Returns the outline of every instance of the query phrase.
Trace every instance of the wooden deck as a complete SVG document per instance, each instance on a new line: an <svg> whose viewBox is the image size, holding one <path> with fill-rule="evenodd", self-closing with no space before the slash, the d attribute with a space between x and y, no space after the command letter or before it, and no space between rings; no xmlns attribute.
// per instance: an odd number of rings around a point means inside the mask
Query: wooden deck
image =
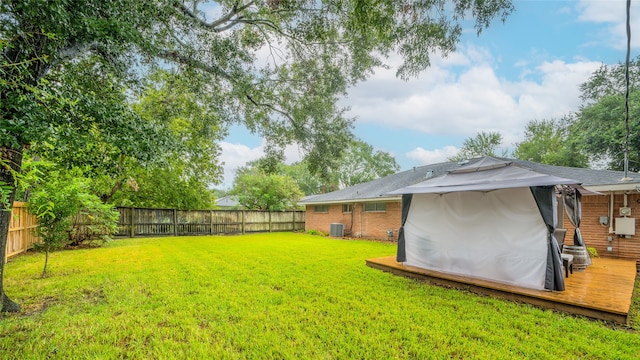
<svg viewBox="0 0 640 360"><path fill-rule="evenodd" d="M636 261L602 258L594 258L591 266L587 267L586 271L575 271L565 279L565 292L556 292L523 288L501 283L459 275L445 273L404 265L395 261L395 256L381 258L367 259L366 264L371 267L399 275L428 281L438 285L462 289L555 310L623 324L627 322L627 317L631 303L636 275Z"/></svg>

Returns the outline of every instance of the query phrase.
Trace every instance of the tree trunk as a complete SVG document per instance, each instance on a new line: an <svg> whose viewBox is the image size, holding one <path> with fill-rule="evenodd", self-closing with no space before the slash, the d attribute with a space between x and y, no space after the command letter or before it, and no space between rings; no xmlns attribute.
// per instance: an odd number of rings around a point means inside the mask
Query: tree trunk
<svg viewBox="0 0 640 360"><path fill-rule="evenodd" d="M21 148L16 150L4 147L0 147L0 183L10 186L11 190L6 204L0 202L0 292L1 306L0 310L4 312L16 312L20 310L20 305L14 302L6 296L3 282L6 251L8 237L8 233L11 220L12 212L11 212L16 192L16 184L14 174L19 172L21 168L23 149Z"/></svg>
<svg viewBox="0 0 640 360"><path fill-rule="evenodd" d="M45 261L41 278L45 278L46 276L47 267L49 258L50 248L51 247L50 244L47 244L46 249Z"/></svg>
<svg viewBox="0 0 640 360"><path fill-rule="evenodd" d="M101 199L102 203L106 203L110 202L112 197L114 196L117 191L121 189L124 184L124 178L117 180L116 182L109 193L101 195Z"/></svg>

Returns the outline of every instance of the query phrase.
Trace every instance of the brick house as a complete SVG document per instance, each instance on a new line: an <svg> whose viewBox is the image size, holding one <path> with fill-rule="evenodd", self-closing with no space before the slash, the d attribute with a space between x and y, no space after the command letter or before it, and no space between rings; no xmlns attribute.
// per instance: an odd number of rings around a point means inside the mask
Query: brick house
<svg viewBox="0 0 640 360"><path fill-rule="evenodd" d="M333 230L347 237L392 240L397 239L401 215L401 197L387 193L441 175L461 165L454 162L446 162L418 167L348 188L325 194L309 196L300 203L306 207L306 230L317 230L329 233ZM635 222L635 216L640 213L640 174L631 173L631 180L623 181L624 173L618 171L598 170L553 166L512 159L505 159L537 172L580 181L586 189L599 192L604 195L586 195L582 197L582 218L580 226L583 238L587 246L595 248L600 256L604 256L640 260L640 222ZM558 219L558 227L568 229L566 243L572 243L573 228L560 202L558 214L565 214ZM621 221L615 218L627 218Z"/></svg>

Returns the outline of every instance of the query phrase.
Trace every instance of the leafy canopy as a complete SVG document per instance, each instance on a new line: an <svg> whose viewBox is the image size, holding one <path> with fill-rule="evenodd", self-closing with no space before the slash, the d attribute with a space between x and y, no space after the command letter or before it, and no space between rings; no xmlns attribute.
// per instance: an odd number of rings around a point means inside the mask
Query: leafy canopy
<svg viewBox="0 0 640 360"><path fill-rule="evenodd" d="M267 174L277 174L289 176L295 180L302 192L306 195L318 194L333 191L369 181L396 173L400 168L394 157L388 153L380 150L376 150L370 145L363 141L355 139L347 142L344 146L342 154L336 161L334 166L329 169L327 177L318 177L311 173L305 160L286 166L281 159L266 157L247 164L246 168L240 169L240 172L256 168Z"/></svg>
<svg viewBox="0 0 640 360"><path fill-rule="evenodd" d="M240 206L244 208L253 210L282 211L296 208L299 201L303 195L293 178L285 175L271 174L267 174L259 168L246 168L239 171L234 181L234 185L228 194L237 198Z"/></svg>
<svg viewBox="0 0 640 360"><path fill-rule="evenodd" d="M624 170L624 155L626 128L625 123L625 64L603 65L593 73L589 80L580 86L584 103L576 114L576 119L570 129L579 142L581 149L589 156L590 160L605 161L609 169L616 170ZM632 134L640 132L640 109L639 105L640 97L640 57L630 62L629 73L630 78L629 111L630 144L629 149L629 169L633 171L640 171L640 139Z"/></svg>
<svg viewBox="0 0 640 360"><path fill-rule="evenodd" d="M502 135L497 132L487 132L481 131L474 137L465 139L461 148L455 156L448 158L448 160L456 162L462 160L475 158L485 156L497 156L498 147L502 141ZM501 156L505 156L508 154L504 150Z"/></svg>
<svg viewBox="0 0 640 360"><path fill-rule="evenodd" d="M570 126L573 118L565 117L560 119L538 120L532 120L527 123L525 131L525 139L516 145L514 152L514 157L518 159L531 161L550 165L576 167L588 167L588 158L579 149L579 145L576 138L570 134Z"/></svg>
<svg viewBox="0 0 640 360"><path fill-rule="evenodd" d="M351 124L336 105L337 98L345 93L347 87L365 78L394 51L404 58L397 75L406 79L429 66L429 54L436 50L446 54L452 51L462 31L461 21L472 13L478 33L497 17L503 19L514 9L509 0L471 1L467 0L405 1L383 0L372 3L360 0L334 2L304 1L226 1L214 2L159 0L119 0L113 1L87 0L80 4L60 0L47 2L46 7L38 0L2 1L0 24L0 37L2 41L3 97L3 118L9 121L0 138L4 146L23 146L42 138L50 129L55 117L43 117L42 99L50 97L58 101L75 99L42 91L42 82L53 69L63 68L78 59L96 55L102 62L101 71L110 73L114 81L133 80L146 69L169 65L192 78L206 100L216 105L217 116L224 121L241 122L253 131L267 138L273 149L295 141L306 151L312 170L325 170L339 152ZM216 16L208 16L205 11L215 9ZM112 129L112 124L97 124Z"/></svg>

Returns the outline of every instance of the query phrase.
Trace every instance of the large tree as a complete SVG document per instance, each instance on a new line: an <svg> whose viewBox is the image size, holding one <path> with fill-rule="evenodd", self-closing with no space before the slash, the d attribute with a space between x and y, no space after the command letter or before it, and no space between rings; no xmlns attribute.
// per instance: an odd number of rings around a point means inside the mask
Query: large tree
<svg viewBox="0 0 640 360"><path fill-rule="evenodd" d="M455 155L447 159L450 161L456 161L467 160L478 157L486 156L505 156L508 154L504 150L501 155L497 155L498 147L502 141L502 135L498 132L487 132L481 131L474 137L467 138L465 139L461 148L456 155Z"/></svg>
<svg viewBox="0 0 640 360"><path fill-rule="evenodd" d="M595 71L589 79L580 86L582 99L584 103L576 114L576 119L571 126L572 135L579 141L580 146L588 155L591 161L606 161L608 168L615 170L623 170L626 132L625 116L625 64L607 65L605 64ZM629 133L629 169L635 171L640 170L640 138L632 135L640 133L640 57L630 62L629 71Z"/></svg>
<svg viewBox="0 0 640 360"><path fill-rule="evenodd" d="M67 64L62 68L53 69L47 76L41 87L45 93L54 93L62 99L74 99L57 110L58 104L50 104L56 110L43 116L54 116L46 133L31 142L28 154L33 157L55 163L59 167L58 171L67 171L91 179L91 191L107 203L133 175L134 169L158 166L165 166L170 152L177 148L182 148L183 140L174 132L172 123L159 116L146 116L144 111L134 111L130 103L129 87L116 81L109 71L104 71L100 59L90 56L83 59ZM144 98L136 104L138 108L143 108ZM161 107L155 106L157 112L162 112Z"/></svg>
<svg viewBox="0 0 640 360"><path fill-rule="evenodd" d="M118 184L123 185L119 192L113 192L113 203L122 206L133 206L190 209L209 209L215 205L215 198L210 186L220 182L222 173L218 158L220 151L217 141L221 140L227 133L226 126L219 115L220 99L212 98L206 94L197 93L198 85L193 83L192 78L165 71L158 71L150 76L145 89L132 108L144 121L165 126L170 147L157 156L158 160L150 164L131 163Z"/></svg>
<svg viewBox="0 0 640 360"><path fill-rule="evenodd" d="M588 157L580 150L576 138L570 134L569 129L572 120L569 116L560 119L538 120L532 120L527 123L525 130L525 137L523 141L517 144L514 153L514 157L518 159L527 160L551 165L577 167L588 167Z"/></svg>
<svg viewBox="0 0 640 360"><path fill-rule="evenodd" d="M275 171L293 178L305 195L317 194L341 189L396 173L400 168L395 159L391 154L380 150L376 150L369 144L361 140L354 139L346 143L342 155L336 161L335 165L330 168L327 177L321 178L309 172L306 160L290 165L281 164ZM261 160L255 165L265 168L265 162Z"/></svg>
<svg viewBox="0 0 640 360"><path fill-rule="evenodd" d="M364 79L394 50L405 59L397 74L404 78L417 73L429 65L429 55L432 51L451 52L462 31L460 21L471 14L475 19L475 28L479 32L496 17L505 18L512 10L511 0L491 0L481 1L459 0L409 1L381 0L374 3L360 0L342 1L316 1L236 0L213 3L173 0L96 0L74 1L7 0L0 3L0 126L1 181L6 196L1 210L10 210L15 193L15 175L20 171L23 151L35 142L44 140L56 126L72 123L82 129L91 128L106 133L126 125L125 121L91 109L89 117L76 105L74 97L43 91L49 73L92 56L98 57L101 66L95 70L107 74L113 83L125 83L138 73L157 66L169 66L193 76L202 92L220 100L219 116L229 122L242 122L251 130L265 137L275 150L295 141L304 149L313 172L328 168L348 137L350 123L336 105L337 97L345 93L347 86ZM1 281L10 212L4 211L0 221L0 296L3 310L11 311L19 309L6 295ZM81 97L90 97L91 93L77 93Z"/></svg>
<svg viewBox="0 0 640 360"><path fill-rule="evenodd" d="M393 156L386 152L380 150L376 150L370 145L363 141L357 140L352 140L346 147L336 167L332 169L332 182L338 189L342 189L382 177L390 175L398 171L400 167Z"/></svg>
<svg viewBox="0 0 640 360"><path fill-rule="evenodd" d="M301 198L304 195L297 185L294 179L286 175L282 175L274 173L267 174L259 167L246 167L237 171L233 187L228 194L237 198L239 205L246 209L272 211L282 211L296 208L298 202Z"/></svg>

